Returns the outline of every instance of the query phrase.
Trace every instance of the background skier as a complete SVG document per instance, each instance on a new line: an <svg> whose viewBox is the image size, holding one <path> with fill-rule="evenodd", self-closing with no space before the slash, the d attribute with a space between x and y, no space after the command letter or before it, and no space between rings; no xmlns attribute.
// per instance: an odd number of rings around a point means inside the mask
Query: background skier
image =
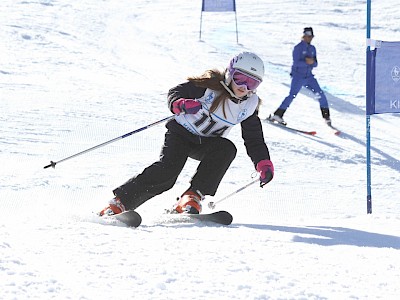
<svg viewBox="0 0 400 300"><path fill-rule="evenodd" d="M319 102L322 115L328 125L331 125L330 113L328 103L325 95L314 76L312 73L313 68L318 67L316 48L311 43L314 36L312 27L305 27L303 33L302 41L294 47L293 54L293 62L291 70L291 74L292 80L289 94L283 101L279 107L274 113L273 115L268 117L268 120L277 122L284 125L288 124L284 121L283 116L286 111L303 86L312 91Z"/></svg>

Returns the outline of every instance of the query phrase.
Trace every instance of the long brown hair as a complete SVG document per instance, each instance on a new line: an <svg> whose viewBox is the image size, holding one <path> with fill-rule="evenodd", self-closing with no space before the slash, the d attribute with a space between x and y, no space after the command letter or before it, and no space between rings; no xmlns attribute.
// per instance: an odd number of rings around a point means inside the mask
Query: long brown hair
<svg viewBox="0 0 400 300"><path fill-rule="evenodd" d="M210 108L210 112L214 112L222 103L223 106L223 113L226 118L225 109L225 100L229 99L230 95L228 91L223 87L220 81L225 81L225 72L221 72L220 70L214 69L205 71L201 76L197 76L187 77L188 81L192 82L197 86L210 89L219 93L216 98L213 102Z"/></svg>
<svg viewBox="0 0 400 300"><path fill-rule="evenodd" d="M226 70L223 72L217 69L206 70L201 76L196 76L188 77L187 80L193 83L197 86L210 89L218 92L218 95L211 105L210 110L211 113L214 112L222 103L223 107L222 106L224 117L226 117L225 108L225 100L230 99L231 95L220 82L225 82L225 76ZM261 97L258 97L258 105L256 109L258 111L262 103Z"/></svg>

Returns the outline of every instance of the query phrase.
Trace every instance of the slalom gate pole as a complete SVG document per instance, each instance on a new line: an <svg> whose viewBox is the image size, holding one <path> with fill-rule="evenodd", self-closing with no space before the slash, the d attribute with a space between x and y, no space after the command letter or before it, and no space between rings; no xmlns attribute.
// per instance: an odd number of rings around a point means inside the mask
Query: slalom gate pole
<svg viewBox="0 0 400 300"><path fill-rule="evenodd" d="M215 209L216 204L226 200L236 194L245 189L253 184L260 181L259 180L258 178L256 179L242 187L230 194L219 200L215 202L210 202L208 203L208 207L211 209Z"/></svg>
<svg viewBox="0 0 400 300"><path fill-rule="evenodd" d="M171 115L173 116L170 116L150 124L143 127L130 132L118 137L85 150L68 157L67 157L56 162L52 161L51 160L50 164L45 166L44 169L48 168L50 167L55 168L56 164L60 163L62 162L73 158L84 154L109 144L137 133L164 122L172 119L176 116L175 115Z"/></svg>

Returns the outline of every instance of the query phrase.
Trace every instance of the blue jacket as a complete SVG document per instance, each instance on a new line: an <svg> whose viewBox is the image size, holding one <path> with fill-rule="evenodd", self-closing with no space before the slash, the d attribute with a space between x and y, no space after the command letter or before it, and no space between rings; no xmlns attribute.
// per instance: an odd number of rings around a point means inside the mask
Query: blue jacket
<svg viewBox="0 0 400 300"><path fill-rule="evenodd" d="M305 78L309 77L314 76L312 73L312 69L318 65L317 60L316 48L312 45L305 42L306 41L302 41L294 47L293 54L293 62L291 74L294 77L300 77ZM306 57L314 58L315 61L314 64L310 65L305 62Z"/></svg>

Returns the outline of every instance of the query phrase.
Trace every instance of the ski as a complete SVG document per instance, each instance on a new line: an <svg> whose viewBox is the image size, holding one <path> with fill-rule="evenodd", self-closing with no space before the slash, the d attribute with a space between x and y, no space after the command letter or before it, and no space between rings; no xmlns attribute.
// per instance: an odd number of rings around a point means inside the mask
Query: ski
<svg viewBox="0 0 400 300"><path fill-rule="evenodd" d="M132 210L128 211L126 211L119 214L117 214L110 217L113 218L114 218L129 227L137 227L141 224L142 220L141 215L136 212Z"/></svg>
<svg viewBox="0 0 400 300"><path fill-rule="evenodd" d="M291 127L289 127L285 125L272 121L267 118L267 119L264 120L266 121L270 124L281 128L286 129L290 131L296 132L307 135L311 135L313 136L317 134L317 132L315 131L307 131Z"/></svg>
<svg viewBox="0 0 400 300"><path fill-rule="evenodd" d="M201 221L207 221L216 223L224 225L229 225L233 222L233 217L229 212L225 211L219 211L215 212L206 214L189 214L190 217Z"/></svg>
<svg viewBox="0 0 400 300"><path fill-rule="evenodd" d="M167 213L169 221L170 222L188 222L198 220L204 222L210 222L223 225L229 225L233 222L233 217L229 212L225 211L217 211L217 212L201 214L193 214L183 213L179 214L171 213Z"/></svg>
<svg viewBox="0 0 400 300"><path fill-rule="evenodd" d="M335 127L330 124L327 124L328 127L332 130L334 134L338 136L339 135L341 134L341 131Z"/></svg>

